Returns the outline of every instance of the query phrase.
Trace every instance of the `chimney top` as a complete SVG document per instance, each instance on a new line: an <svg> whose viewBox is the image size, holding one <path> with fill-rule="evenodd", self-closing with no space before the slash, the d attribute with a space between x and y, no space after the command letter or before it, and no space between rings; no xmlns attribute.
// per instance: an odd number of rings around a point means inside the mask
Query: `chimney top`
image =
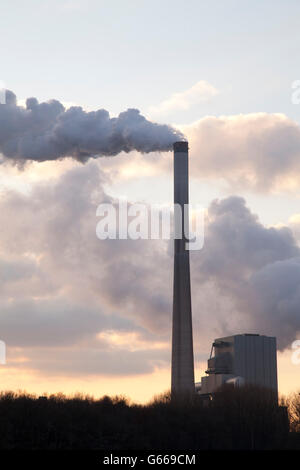
<svg viewBox="0 0 300 470"><path fill-rule="evenodd" d="M188 142L186 141L177 141L179 142L175 142L173 145L174 152L188 152Z"/></svg>

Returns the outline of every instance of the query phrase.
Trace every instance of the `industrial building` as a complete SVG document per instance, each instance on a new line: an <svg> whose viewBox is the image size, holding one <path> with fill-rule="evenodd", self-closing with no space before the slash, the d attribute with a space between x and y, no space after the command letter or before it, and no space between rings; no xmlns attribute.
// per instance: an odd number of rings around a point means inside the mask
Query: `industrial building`
<svg viewBox="0 0 300 470"><path fill-rule="evenodd" d="M206 376L201 378L201 382L195 384L196 390L200 395L207 396L212 395L222 384L231 383L237 386L250 384L267 388L277 393L277 368L276 345L276 338L255 334L240 334L216 339L212 345Z"/></svg>

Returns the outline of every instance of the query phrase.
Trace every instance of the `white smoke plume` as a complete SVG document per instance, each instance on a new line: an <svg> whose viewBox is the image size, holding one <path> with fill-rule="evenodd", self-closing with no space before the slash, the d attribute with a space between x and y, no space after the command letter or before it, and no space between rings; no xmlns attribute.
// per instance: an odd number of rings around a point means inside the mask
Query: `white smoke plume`
<svg viewBox="0 0 300 470"><path fill-rule="evenodd" d="M66 110L64 106L57 100L39 103L36 98L29 98L26 102L26 107L19 106L16 101L16 97L13 92L6 90L6 104L0 104L0 151L6 158L19 162L30 160L39 161L54 160L69 156L83 162L91 157L96 158L100 156L114 156L121 152L128 152L135 150L144 153L155 151L167 151L172 149L172 145L175 141L183 139L183 134L168 125L159 124L149 121L136 109L129 109L112 118L106 110L102 109L86 113L81 107L74 106Z"/></svg>
<svg viewBox="0 0 300 470"><path fill-rule="evenodd" d="M232 334L237 331L244 331L277 336L279 350L287 349L300 334L300 319L299 314L300 292L300 249L292 232L288 227L267 227L261 224L257 216L251 212L243 198L234 195L225 199L212 201L208 211L208 221L205 232L205 240L204 247L197 259L195 276L197 285L203 285L210 282L214 285L214 296L218 293L231 300L232 304L228 312L224 309L222 313L222 325L224 336ZM238 312L235 320L232 316L232 311Z"/></svg>

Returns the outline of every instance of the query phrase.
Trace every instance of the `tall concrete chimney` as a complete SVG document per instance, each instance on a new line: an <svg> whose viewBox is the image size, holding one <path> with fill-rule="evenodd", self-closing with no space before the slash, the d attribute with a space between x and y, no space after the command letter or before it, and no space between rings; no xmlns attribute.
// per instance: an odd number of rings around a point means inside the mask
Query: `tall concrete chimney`
<svg viewBox="0 0 300 470"><path fill-rule="evenodd" d="M181 224L182 238L174 240L174 272L173 295L173 316L172 339L172 369L171 392L173 398L178 398L193 394L195 390L192 322L190 274L189 252L186 248L187 239L184 235L184 228L188 221L183 218L189 214L185 214L184 205L189 203L188 170L188 142L181 141L174 143L174 204L181 206L182 218L175 209L174 218L175 231Z"/></svg>

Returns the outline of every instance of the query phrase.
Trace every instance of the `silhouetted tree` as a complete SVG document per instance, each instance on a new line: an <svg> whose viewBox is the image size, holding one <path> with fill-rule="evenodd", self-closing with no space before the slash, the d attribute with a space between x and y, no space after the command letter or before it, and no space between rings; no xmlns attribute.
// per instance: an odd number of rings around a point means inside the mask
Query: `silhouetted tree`
<svg viewBox="0 0 300 470"><path fill-rule="evenodd" d="M155 397L148 405L138 405L130 402L123 396L110 397L106 396L98 400L86 395L77 394L71 397L60 394L38 397L21 392L8 392L0 394L0 449L85 449L114 450L162 450L166 451L212 449L275 449L297 447L300 435L299 422L299 394L288 401L294 439L287 443L288 433L288 423L286 407L279 407L276 398L266 390L255 387L247 387L239 388L225 387L217 392L209 402L205 402L196 394L193 399L177 401L171 400L169 391Z"/></svg>

